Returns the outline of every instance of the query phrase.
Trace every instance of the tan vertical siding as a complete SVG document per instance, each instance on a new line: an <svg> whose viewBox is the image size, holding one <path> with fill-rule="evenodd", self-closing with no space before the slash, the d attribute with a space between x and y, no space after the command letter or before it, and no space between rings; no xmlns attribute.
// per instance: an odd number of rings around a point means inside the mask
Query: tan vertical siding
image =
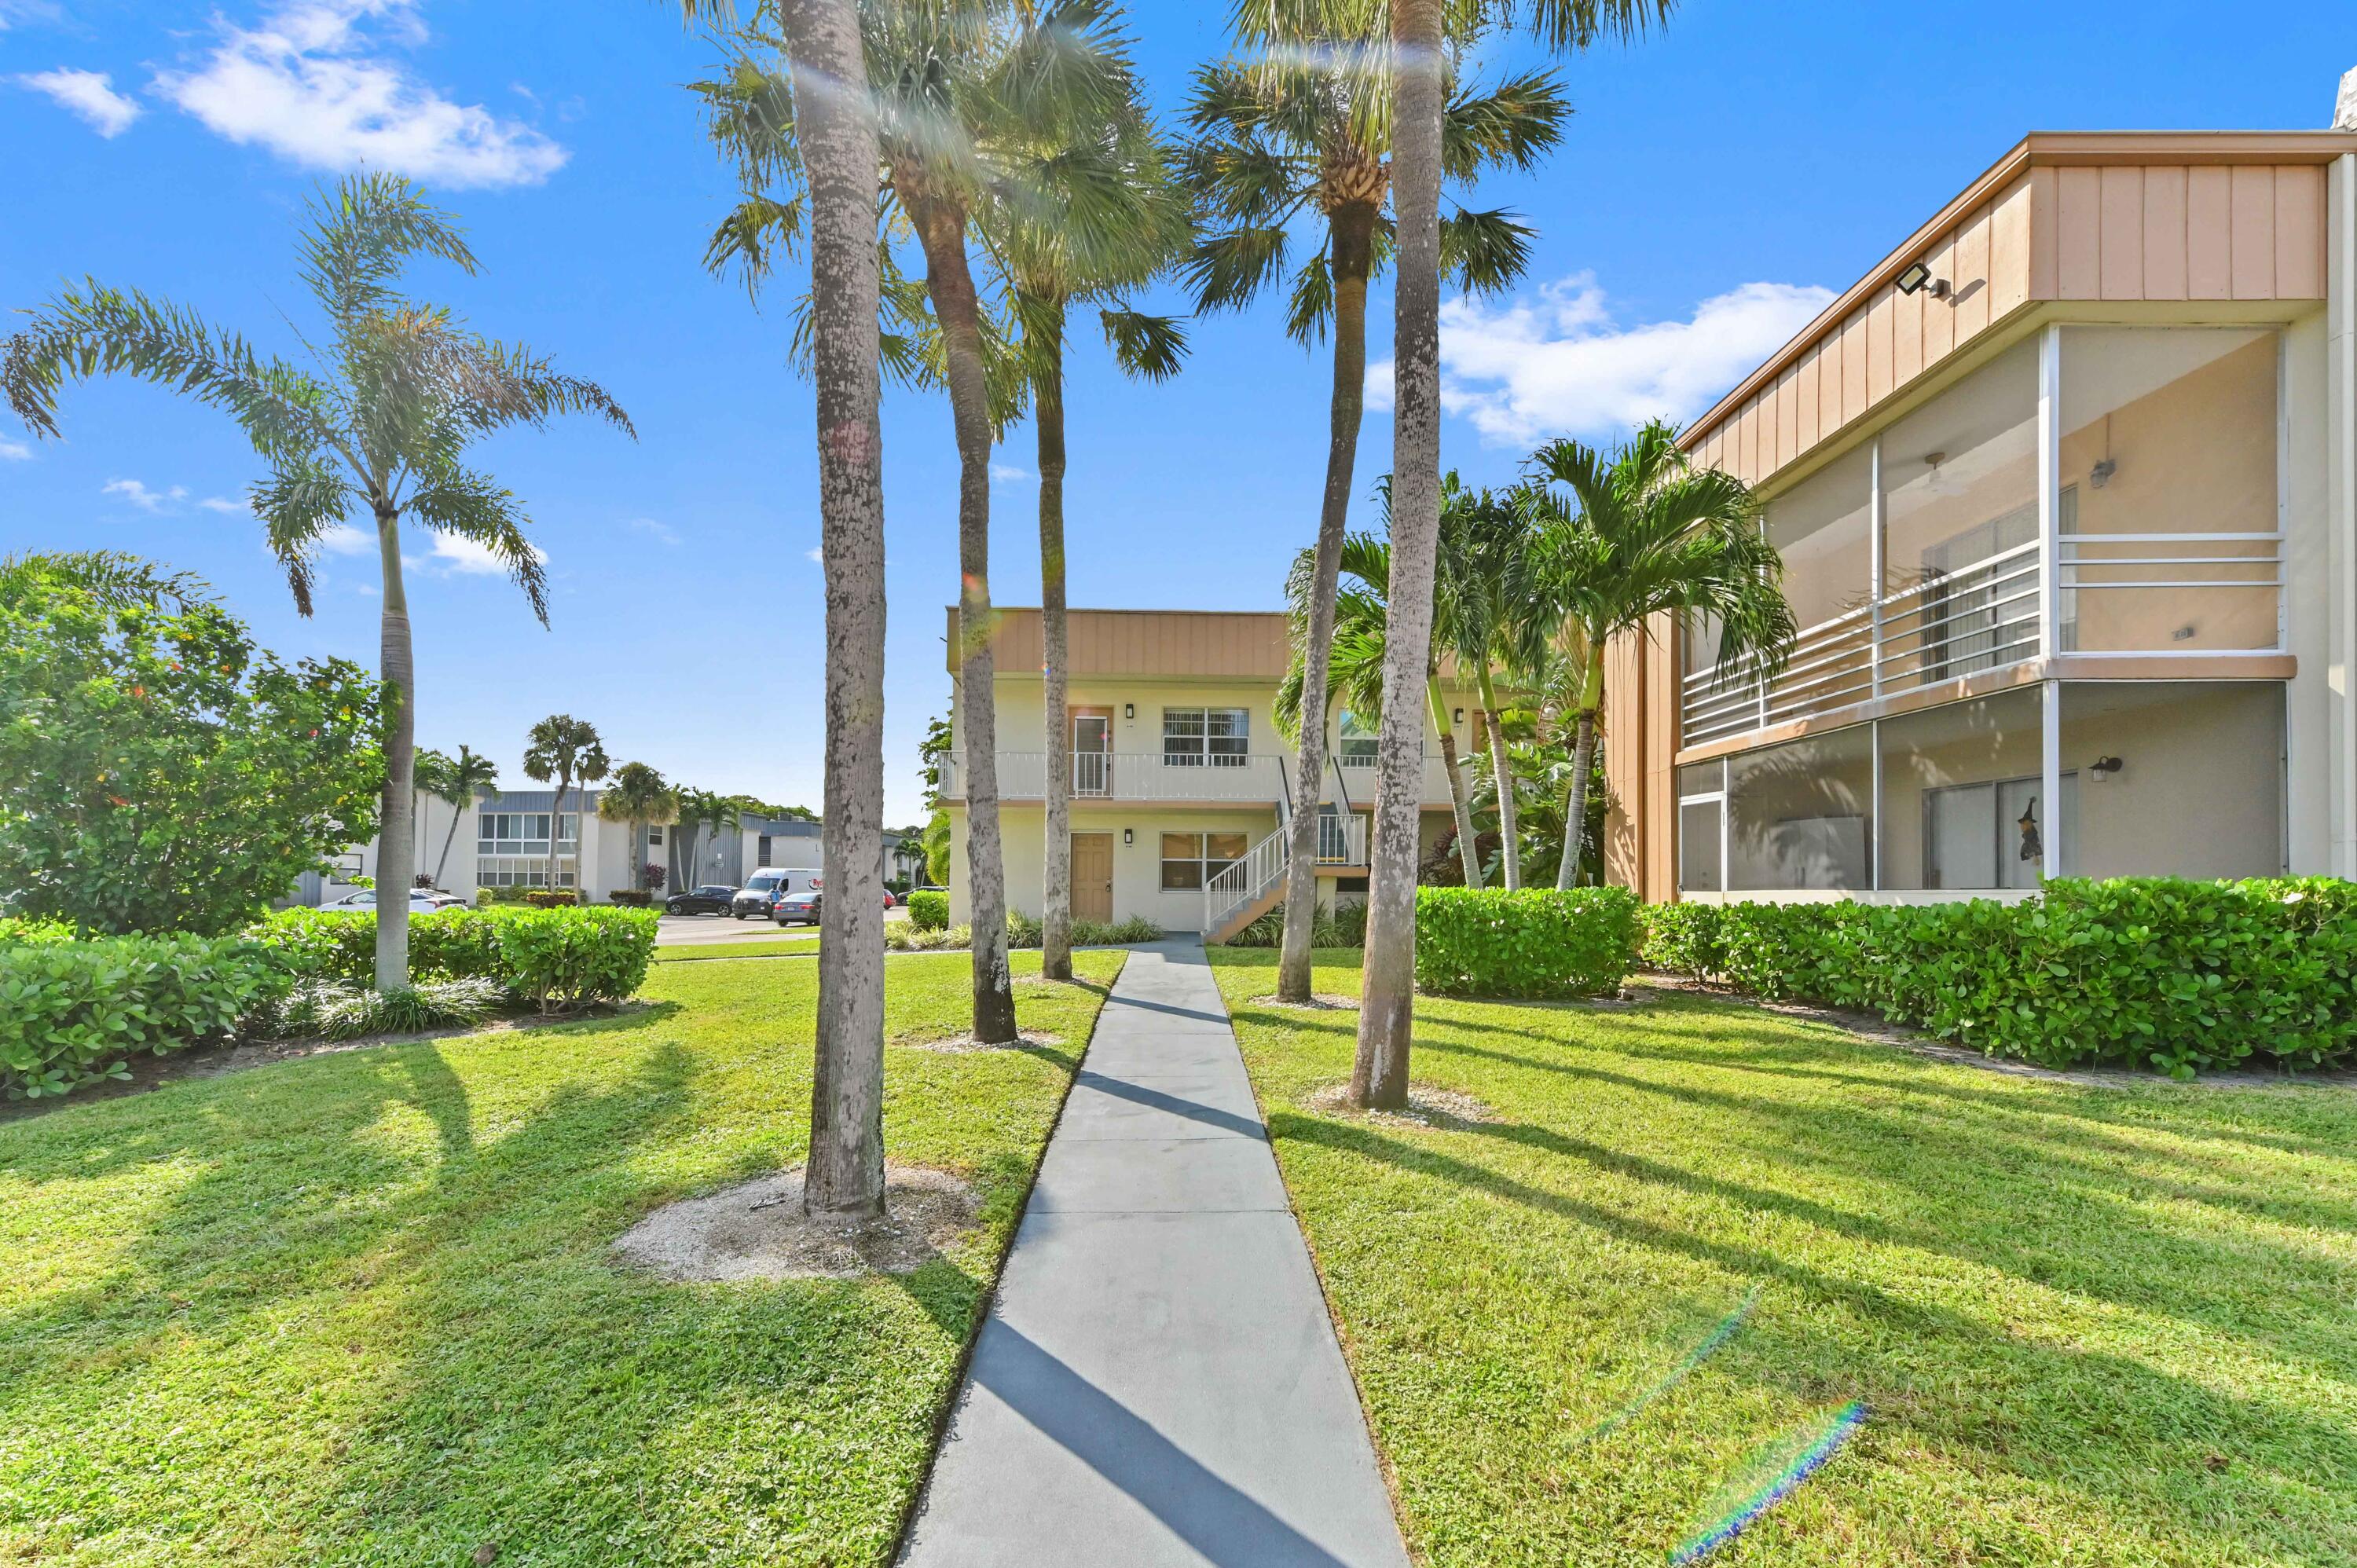
<svg viewBox="0 0 2357 1568"><path fill-rule="evenodd" d="M2187 184L2190 171L2183 167L2158 166L2142 170L2141 242L2143 260L2140 297L2157 300L2181 300L2187 297L2189 258L2187 242Z"/></svg>
<svg viewBox="0 0 2357 1568"><path fill-rule="evenodd" d="M1990 209L1988 279L1989 320L1998 319L2028 301L2031 293L2032 191L2029 180L2018 180L1997 198Z"/></svg>
<svg viewBox="0 0 2357 1568"><path fill-rule="evenodd" d="M2327 260L2324 220L2326 177L2322 167L2280 165L2274 170L2276 274L2275 297L2287 299L2320 298L2325 292Z"/></svg>
<svg viewBox="0 0 2357 1568"><path fill-rule="evenodd" d="M2274 178L2272 167L2236 166L2232 169L2231 194L2232 295L2236 299L2265 299L2274 297L2275 272Z"/></svg>

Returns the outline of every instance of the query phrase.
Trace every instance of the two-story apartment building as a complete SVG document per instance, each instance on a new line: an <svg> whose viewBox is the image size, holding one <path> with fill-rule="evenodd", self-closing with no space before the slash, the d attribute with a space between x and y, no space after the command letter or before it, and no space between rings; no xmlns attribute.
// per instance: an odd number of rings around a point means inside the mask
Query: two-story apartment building
<svg viewBox="0 0 2357 1568"><path fill-rule="evenodd" d="M1069 612L1066 728L1071 749L1071 834L1074 917L1105 921L1144 917L1166 929L1225 934L1280 902L1296 755L1275 726L1273 704L1290 660L1286 617L1278 612L1075 609ZM1045 851L1046 723L1040 612L1035 608L1000 608L994 631L996 766L1008 906L1035 917L1041 909ZM1321 804L1319 873L1330 899L1363 895L1373 779L1373 728L1340 712L1333 716ZM952 831L952 918L966 920L967 767L963 702L952 698L952 747L941 784ZM1427 847L1449 823L1450 795L1429 714L1422 799ZM1469 736L1474 711L1467 691L1445 693L1468 722L1458 733ZM948 619L949 671L959 677L957 611Z"/></svg>
<svg viewBox="0 0 2357 1568"><path fill-rule="evenodd" d="M1688 451L1758 487L1802 631L1775 678L1720 656L1708 626L1625 639L1609 656L1606 753L1615 800L1608 828L1610 874L1651 898L2002 897L2056 875L2357 874L2357 133L2033 134L2007 153L1686 431Z"/></svg>

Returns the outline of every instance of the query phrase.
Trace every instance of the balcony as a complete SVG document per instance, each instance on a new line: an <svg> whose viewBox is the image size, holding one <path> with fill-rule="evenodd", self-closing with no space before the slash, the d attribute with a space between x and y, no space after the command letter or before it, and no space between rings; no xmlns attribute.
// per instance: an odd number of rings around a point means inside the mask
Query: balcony
<svg viewBox="0 0 2357 1568"><path fill-rule="evenodd" d="M1167 757L1155 753L1071 753L1072 800L1232 806L1270 809L1289 793L1297 757L1286 752L1264 752L1208 759ZM1002 801L1022 802L1043 800L1048 758L1043 752L997 752L998 794ZM1376 789L1372 757L1337 758L1328 770L1323 800L1351 809L1371 809ZM1428 753L1423 766L1422 803L1435 808L1451 800L1443 760ZM964 753L952 752L943 759L940 794L945 800L963 801L968 790Z"/></svg>

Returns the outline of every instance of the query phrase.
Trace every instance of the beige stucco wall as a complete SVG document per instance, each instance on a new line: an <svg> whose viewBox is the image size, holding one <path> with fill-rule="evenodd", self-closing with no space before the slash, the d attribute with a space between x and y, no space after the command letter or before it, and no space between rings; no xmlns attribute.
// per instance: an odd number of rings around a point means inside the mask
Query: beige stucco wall
<svg viewBox="0 0 2357 1568"><path fill-rule="evenodd" d="M2063 841L2066 873L2094 876L2165 875L2195 878L2275 875L2283 871L2282 759L2282 687L2271 682L2197 688L2139 685L2134 692L2096 691L2085 684L2064 688L2061 758L2065 768L2077 769L2076 815ZM2115 777L2095 783L2087 765L2108 755L2126 764ZM2105 699L2136 704L2099 714L2085 710Z"/></svg>
<svg viewBox="0 0 2357 1568"><path fill-rule="evenodd" d="M1275 811L1168 811L1079 806L1073 811L1073 832L1108 832L1113 837L1113 915L1115 921L1142 917L1172 932L1201 929L1203 901L1200 891L1163 891L1160 886L1160 835L1165 832L1243 834L1248 847L1276 829ZM1002 854L1009 908L1036 918L1043 908L1044 812L1038 806L1007 806L1001 811ZM968 921L967 813L952 811L952 921ZM1121 842L1125 829L1134 842Z"/></svg>

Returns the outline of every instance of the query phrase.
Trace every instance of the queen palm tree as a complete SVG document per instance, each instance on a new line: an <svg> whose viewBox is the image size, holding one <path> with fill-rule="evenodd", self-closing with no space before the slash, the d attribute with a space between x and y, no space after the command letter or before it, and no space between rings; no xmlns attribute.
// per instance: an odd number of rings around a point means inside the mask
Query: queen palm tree
<svg viewBox="0 0 2357 1568"><path fill-rule="evenodd" d="M1030 396L1035 425L1042 587L1043 706L1046 746L1041 970L1049 979L1071 979L1071 790L1064 487L1067 460L1062 380L1069 314L1075 304L1097 305L1100 328L1119 368L1133 377L1157 382L1176 374L1187 347L1176 320L1135 309L1128 298L1180 254L1192 232L1188 203L1154 134L1138 82L1129 78L1111 117L1084 136L1047 138L1011 167L1007 197L983 208L981 233L1010 297L1020 337L1017 357Z"/></svg>
<svg viewBox="0 0 2357 1568"><path fill-rule="evenodd" d="M598 733L592 724L564 714L553 714L533 725L522 764L527 776L538 782L554 782L545 885L554 892L559 886L558 854L565 798L576 783L595 783L606 778L610 765ZM586 901L587 889L585 882L576 882L576 895ZM579 858L576 838L576 872Z"/></svg>
<svg viewBox="0 0 2357 1568"><path fill-rule="evenodd" d="M261 354L245 338L170 302L88 281L56 296L0 352L0 384L13 411L39 435L56 435L55 396L63 380L119 372L165 384L231 415L271 471L248 492L303 616L311 614L315 561L321 539L357 509L372 521L381 567L381 673L393 694L379 846L379 886L403 890L414 882L417 849L412 798L416 696L400 532L404 520L486 548L508 571L545 625L544 570L527 535L530 520L511 492L462 459L474 442L518 423L538 429L557 413L593 413L635 436L625 413L597 384L555 371L544 357L471 333L451 310L408 300L394 286L407 262L421 255L444 259L471 275L479 263L453 220L399 176L350 176L311 198L301 252L304 281L331 328L312 368ZM408 900L398 897L379 902L374 969L381 991L406 985Z"/></svg>
<svg viewBox="0 0 2357 1568"><path fill-rule="evenodd" d="M656 768L641 762L626 762L614 771L613 781L600 795L597 811L601 820L627 824L630 833L631 882L634 888L644 886L644 862L640 859L640 845L644 829L653 825L666 825L677 821L681 811L677 794Z"/></svg>
<svg viewBox="0 0 2357 1568"><path fill-rule="evenodd" d="M1522 885L1515 782L1502 723L1495 677L1502 668L1523 679L1545 660L1550 628L1543 616L1535 615L1534 538L1526 510L1510 494L1464 488L1453 471L1444 478L1436 583L1436 637L1445 643L1457 675L1473 680L1480 704L1500 818L1503 885L1511 892Z"/></svg>
<svg viewBox="0 0 2357 1568"><path fill-rule="evenodd" d="M1308 348L1333 329L1329 438L1306 640L1310 660L1296 777L1279 996L1307 1002L1315 902L1315 836L1325 765L1325 681L1315 666L1326 657L1363 405L1366 289L1392 252L1389 160L1394 85L1379 16L1340 29L1313 4L1275 4L1253 32L1264 46L1254 58L1209 65L1198 71L1187 170L1206 218L1188 274L1199 310L1240 308L1283 282L1288 286L1287 334ZM1527 168L1558 141L1570 107L1552 76L1524 72L1486 89L1462 83L1448 102L1444 133L1448 179L1461 188L1488 168ZM1460 208L1440 226L1441 266L1464 289L1496 293L1522 274L1530 231L1504 211ZM1289 267L1294 231L1311 224L1317 244L1298 269Z"/></svg>
<svg viewBox="0 0 2357 1568"><path fill-rule="evenodd" d="M1589 775L1603 713L1605 647L1615 635L1642 635L1650 618L1666 614L1681 624L1706 618L1722 628L1722 660L1731 666L1748 659L1765 679L1773 679L1789 650L1796 623L1781 588L1782 561L1760 532L1759 505L1745 483L1726 472L1691 467L1671 424L1655 420L1609 454L1567 439L1548 443L1533 455L1521 498L1539 529L1537 598L1564 630L1560 641L1577 654L1566 685L1576 732L1558 888L1572 886L1580 855Z"/></svg>
<svg viewBox="0 0 2357 1568"><path fill-rule="evenodd" d="M497 767L490 759L472 752L470 747L462 744L457 756L450 760L436 795L453 807L452 821L437 862L435 876L436 885L440 886L462 811L496 789Z"/></svg>
<svg viewBox="0 0 2357 1568"><path fill-rule="evenodd" d="M444 797L452 760L447 755L432 748L418 748L414 755L410 805L413 821L422 820L422 800L428 795L438 799Z"/></svg>

